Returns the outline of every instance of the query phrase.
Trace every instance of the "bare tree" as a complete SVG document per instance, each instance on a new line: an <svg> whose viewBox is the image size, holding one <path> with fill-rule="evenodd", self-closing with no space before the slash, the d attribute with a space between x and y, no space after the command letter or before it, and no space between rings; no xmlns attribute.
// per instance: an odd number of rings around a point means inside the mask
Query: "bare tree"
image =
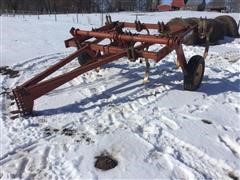
<svg viewBox="0 0 240 180"><path fill-rule="evenodd" d="M227 4L226 4L229 8L230 10L234 12L238 12L239 14L240 10L240 1L238 0L227 0Z"/></svg>
<svg viewBox="0 0 240 180"><path fill-rule="evenodd" d="M13 11L17 12L19 4L19 1L17 0L8 0L7 2L7 6L10 8L8 9L15 10Z"/></svg>

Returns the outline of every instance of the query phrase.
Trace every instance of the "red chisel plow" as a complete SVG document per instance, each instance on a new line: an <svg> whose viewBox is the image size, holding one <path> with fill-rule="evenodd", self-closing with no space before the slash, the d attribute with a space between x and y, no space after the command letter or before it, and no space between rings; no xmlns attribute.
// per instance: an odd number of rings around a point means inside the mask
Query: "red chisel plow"
<svg viewBox="0 0 240 180"><path fill-rule="evenodd" d="M184 89L189 90L195 90L200 86L204 72L204 58L198 54L194 56L187 62L184 55L182 44L183 38L197 27L197 25L184 28L177 26L168 27L163 23L152 24L142 23L139 21L135 21L135 23L121 22L118 21L112 22L111 17L107 16L106 24L100 28L89 31L71 28L70 32L73 37L65 41L65 47L76 47L78 51L76 51L52 66L21 85L16 87L13 92L18 108L18 110L12 113L20 113L24 115L32 114L34 102L34 100L40 97L82 74L123 57L127 57L130 61L134 61L140 58L144 58L146 61L146 69L144 81L147 81L149 68L149 59L153 60L157 62L164 58L168 54L175 50L177 57L177 61L182 70L184 78ZM64 74L45 80L44 79L62 67L76 58L78 58L80 65L73 70ZM165 45L158 52L148 51L149 47L157 44L161 44ZM124 31L124 28L130 29L134 29L139 33L131 33L131 31ZM108 44L102 45L99 43L107 39L111 40ZM157 30L158 33L154 34L150 34L150 30Z"/></svg>

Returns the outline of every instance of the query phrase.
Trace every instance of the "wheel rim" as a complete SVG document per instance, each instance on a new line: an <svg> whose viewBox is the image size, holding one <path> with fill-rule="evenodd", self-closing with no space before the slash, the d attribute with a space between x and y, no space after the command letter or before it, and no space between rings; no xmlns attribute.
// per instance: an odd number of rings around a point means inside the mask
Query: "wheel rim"
<svg viewBox="0 0 240 180"><path fill-rule="evenodd" d="M201 80L203 69L203 65L201 64L199 64L196 70L196 72L194 77L194 81L193 82L195 86L198 86Z"/></svg>

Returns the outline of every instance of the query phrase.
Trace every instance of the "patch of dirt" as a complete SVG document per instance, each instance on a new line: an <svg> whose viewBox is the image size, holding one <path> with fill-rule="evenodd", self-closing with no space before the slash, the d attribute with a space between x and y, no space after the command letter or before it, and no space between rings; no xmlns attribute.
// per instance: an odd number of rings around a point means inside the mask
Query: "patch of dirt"
<svg viewBox="0 0 240 180"><path fill-rule="evenodd" d="M93 141L89 134L85 133L82 133L80 134L76 137L75 142L80 143L84 143L88 145L94 143L94 139Z"/></svg>
<svg viewBox="0 0 240 180"><path fill-rule="evenodd" d="M212 124L212 122L208 120L204 119L201 120L201 121L206 124Z"/></svg>
<svg viewBox="0 0 240 180"><path fill-rule="evenodd" d="M46 136L51 136L52 135L52 131L51 128L47 127L43 129L45 137Z"/></svg>
<svg viewBox="0 0 240 180"><path fill-rule="evenodd" d="M76 134L78 132L74 129L68 128L64 128L61 130L56 128L46 127L42 130L44 131L44 135L49 136L53 134L55 134L59 132L61 132L62 135L68 136L72 136Z"/></svg>
<svg viewBox="0 0 240 180"><path fill-rule="evenodd" d="M229 172L228 175L231 179L235 180L239 180L239 176L238 178L233 172Z"/></svg>
<svg viewBox="0 0 240 180"><path fill-rule="evenodd" d="M103 153L99 156L94 157L97 159L95 163L95 168L96 168L100 169L104 171L109 170L114 168L118 165L118 161L111 155L107 153Z"/></svg>
<svg viewBox="0 0 240 180"><path fill-rule="evenodd" d="M95 142L90 136L90 135L84 132L79 132L75 129L71 128L65 128L61 129L49 127L47 127L43 128L44 137L45 136L49 136L57 134L60 135L68 136L74 138L74 142L79 143L83 143L89 145L89 144L93 144Z"/></svg>
<svg viewBox="0 0 240 180"><path fill-rule="evenodd" d="M74 129L68 128L64 128L61 133L64 135L68 136L72 136L76 134L77 131Z"/></svg>
<svg viewBox="0 0 240 180"><path fill-rule="evenodd" d="M2 93L1 91L0 95L7 95L7 98L11 98L9 97L11 92L9 88L2 87Z"/></svg>
<svg viewBox="0 0 240 180"><path fill-rule="evenodd" d="M42 130L44 131L44 135L46 136L50 136L55 133L59 132L59 129L56 128L46 127Z"/></svg>
<svg viewBox="0 0 240 180"><path fill-rule="evenodd" d="M14 78L19 76L19 71L15 70L9 68L9 66L4 66L0 67L0 74L3 75L9 75L10 78Z"/></svg>
<svg viewBox="0 0 240 180"><path fill-rule="evenodd" d="M19 115L14 115L16 116L11 116L10 118L11 120L15 120L15 119L19 118Z"/></svg>
<svg viewBox="0 0 240 180"><path fill-rule="evenodd" d="M11 89L4 87L2 87L2 92L0 92L0 95L4 95L2 96L6 97L6 99L12 100L10 102L10 106L16 105L15 104L15 100L13 95L11 91Z"/></svg>

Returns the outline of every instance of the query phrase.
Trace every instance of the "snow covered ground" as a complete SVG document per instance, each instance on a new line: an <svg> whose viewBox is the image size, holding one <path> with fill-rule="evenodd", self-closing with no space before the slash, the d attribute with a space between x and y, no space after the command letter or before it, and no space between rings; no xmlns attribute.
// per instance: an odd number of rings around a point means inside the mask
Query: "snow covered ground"
<svg viewBox="0 0 240 180"><path fill-rule="evenodd" d="M159 63L151 62L151 72L150 81L147 85L143 85L144 64L129 62L125 57L103 67L100 72L92 71L80 76L37 100L34 107L36 116L32 117L18 117L12 121L10 111L16 108L6 93L1 93L1 118L0 125L1 131L0 146L0 178L5 179L91 179L120 178L149 179L153 178L166 179L236 179L240 177L240 99L239 94L240 84L240 39L234 39L226 38L223 44L211 47L206 62L205 74L202 85L197 92L183 91L183 79L181 71L175 68L176 55L172 53ZM101 25L101 14L96 14L79 15L79 24L76 23L76 15L58 15L56 23L53 16L40 16L39 21L37 16L23 16L9 17L1 16L1 66L8 65L15 69L20 71L20 76L15 78L1 75L1 88L2 92L8 91L32 77L71 52L65 49L63 41L70 37L69 31L72 26L87 29ZM167 21L174 17L217 17L220 13L180 11L159 13L138 13L138 19L145 22ZM95 157L105 152L110 153L119 163L114 169L107 171L98 170L94 167ZM136 13L111 13L113 20L129 21L133 22L136 18ZM188 59L195 54L203 54L203 47L184 46L184 50ZM57 74L63 73L79 65L76 61L59 70ZM230 14L238 21L240 17L239 14Z"/></svg>

